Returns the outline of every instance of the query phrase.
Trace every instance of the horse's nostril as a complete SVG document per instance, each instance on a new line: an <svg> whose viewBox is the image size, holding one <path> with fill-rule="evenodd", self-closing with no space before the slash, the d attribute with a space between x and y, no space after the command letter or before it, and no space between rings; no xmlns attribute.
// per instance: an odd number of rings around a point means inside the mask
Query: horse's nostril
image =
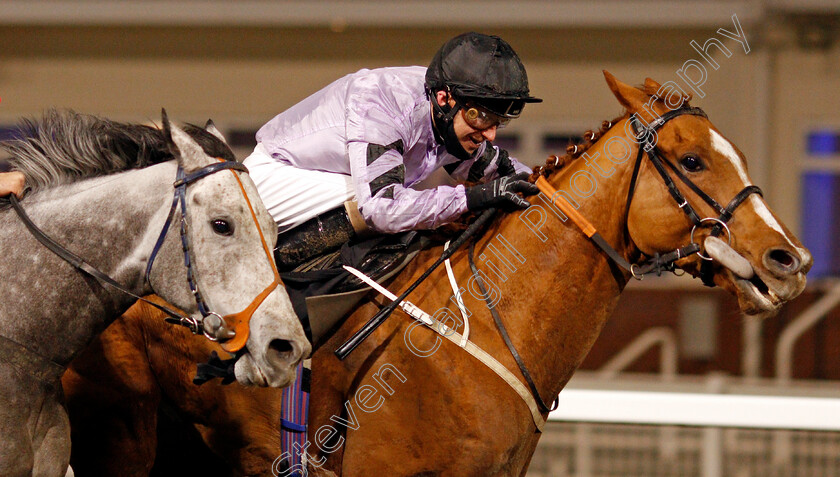
<svg viewBox="0 0 840 477"><path fill-rule="evenodd" d="M282 358L286 360L290 360L293 356L295 350L293 344L289 340L279 339L273 339L269 344L269 349L276 351L280 356Z"/></svg>
<svg viewBox="0 0 840 477"><path fill-rule="evenodd" d="M771 265L775 265L775 268L788 273L794 273L798 271L801 265L801 263L798 257L786 250L782 249L773 249L768 252L766 256Z"/></svg>
<svg viewBox="0 0 840 477"><path fill-rule="evenodd" d="M780 264L786 267L790 267L795 261L793 257L788 253L782 250L773 250L770 254L770 258Z"/></svg>

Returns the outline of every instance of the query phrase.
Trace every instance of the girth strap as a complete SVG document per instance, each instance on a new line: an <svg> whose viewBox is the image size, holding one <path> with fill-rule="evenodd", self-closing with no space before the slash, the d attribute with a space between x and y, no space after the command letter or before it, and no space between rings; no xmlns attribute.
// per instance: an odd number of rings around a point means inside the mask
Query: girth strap
<svg viewBox="0 0 840 477"><path fill-rule="evenodd" d="M490 297L482 278L474 262L474 248L475 242L471 242L469 247L468 256L469 265L487 305L502 338L518 366L539 408L540 412L544 413L548 413L556 409L559 403L559 396L555 398L552 407L547 406L540 394L527 367L513 344L509 336L498 312L491 301Z"/></svg>

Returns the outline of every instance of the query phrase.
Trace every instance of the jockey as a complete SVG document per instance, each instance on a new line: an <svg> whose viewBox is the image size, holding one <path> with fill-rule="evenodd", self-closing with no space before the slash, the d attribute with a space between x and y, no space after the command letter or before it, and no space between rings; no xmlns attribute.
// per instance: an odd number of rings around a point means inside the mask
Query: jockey
<svg viewBox="0 0 840 477"><path fill-rule="evenodd" d="M278 225L278 247L285 241L309 243L305 237L319 236L335 246L368 229L385 234L417 229L432 229L456 220L467 211L479 211L489 207L526 208L529 203L515 193L534 194L539 190L526 180L531 170L492 144L498 129L520 115L525 104L543 100L530 96L525 68L509 44L499 37L467 32L448 41L436 54L429 67L398 67L362 70L339 79L270 120L256 132L257 147L245 161L262 200ZM416 190L411 187L442 167L455 179L484 183L471 187L442 185L432 189Z"/></svg>
<svg viewBox="0 0 840 477"><path fill-rule="evenodd" d="M25 181L24 175L20 172L16 171L4 172L0 173L0 197L4 197L14 193L18 198L21 198L23 192Z"/></svg>

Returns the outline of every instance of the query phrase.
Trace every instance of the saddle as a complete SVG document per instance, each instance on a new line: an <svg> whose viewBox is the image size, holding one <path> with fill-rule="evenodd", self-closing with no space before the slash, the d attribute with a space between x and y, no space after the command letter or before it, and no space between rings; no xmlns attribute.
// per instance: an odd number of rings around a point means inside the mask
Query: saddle
<svg viewBox="0 0 840 477"><path fill-rule="evenodd" d="M289 271L283 271L280 275L293 306L313 347L313 351L329 337L332 331L339 327L349 313L372 289L342 267L346 265L359 270L377 282L387 282L406 266L421 250L430 246L434 242L428 236L417 231L409 231L391 235L379 235L358 240L352 239L341 246L338 250L321 253Z"/></svg>

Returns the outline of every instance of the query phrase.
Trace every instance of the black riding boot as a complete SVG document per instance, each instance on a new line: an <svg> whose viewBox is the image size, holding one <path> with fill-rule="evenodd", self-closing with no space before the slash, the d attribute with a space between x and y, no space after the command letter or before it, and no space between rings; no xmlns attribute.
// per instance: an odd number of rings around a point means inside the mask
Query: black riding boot
<svg viewBox="0 0 840 477"><path fill-rule="evenodd" d="M312 258L336 250L355 236L354 228L349 218L345 207L339 207L309 220L298 226L286 232L279 234L274 252L276 262L279 270L288 271L306 262Z"/></svg>

